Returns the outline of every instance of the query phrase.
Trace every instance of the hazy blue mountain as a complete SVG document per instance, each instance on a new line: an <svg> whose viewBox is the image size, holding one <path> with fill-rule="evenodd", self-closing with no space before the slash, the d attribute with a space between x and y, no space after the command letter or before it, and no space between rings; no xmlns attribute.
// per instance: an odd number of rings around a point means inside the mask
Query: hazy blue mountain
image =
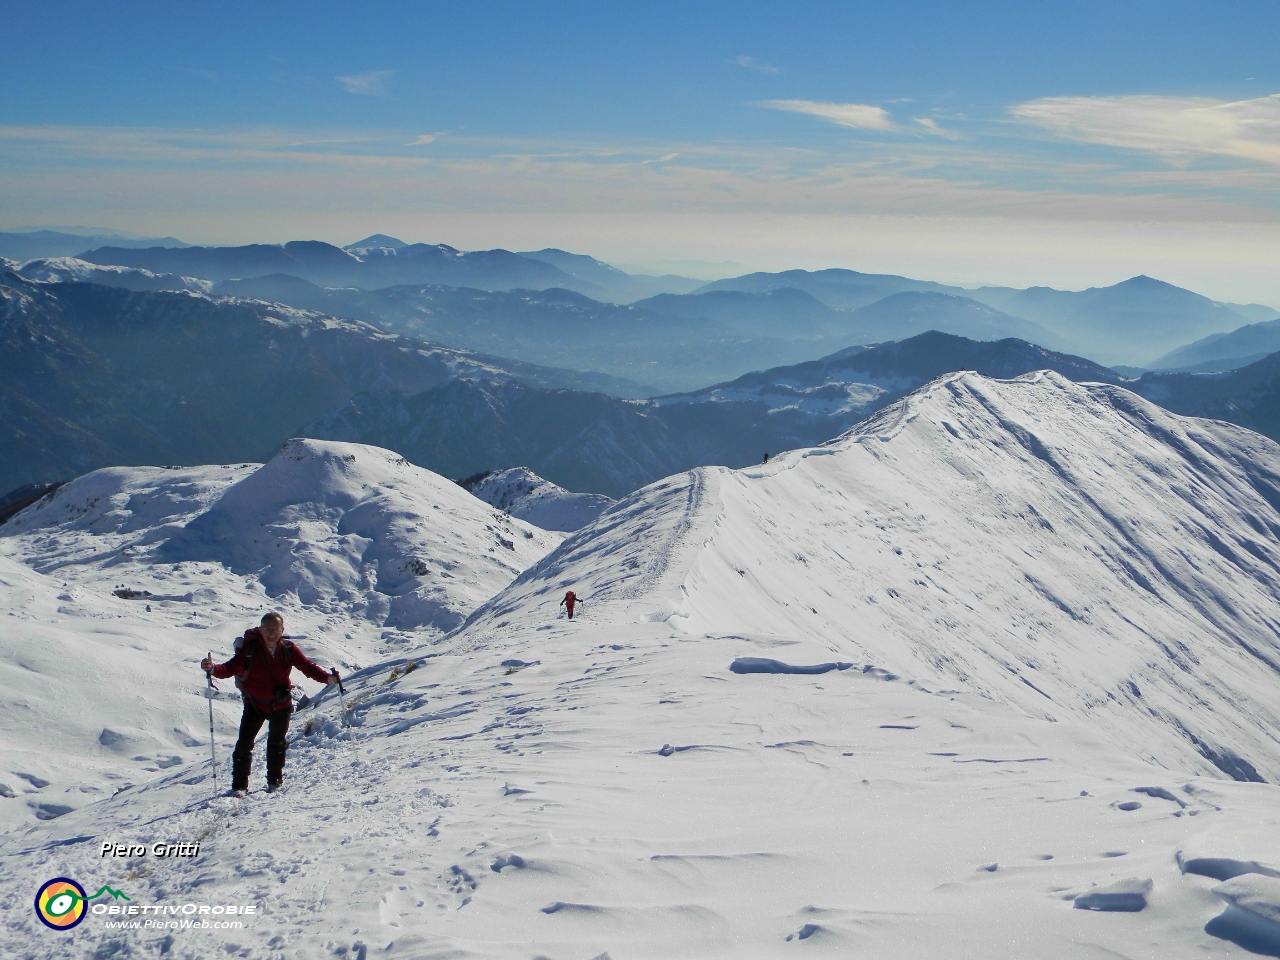
<svg viewBox="0 0 1280 960"><path fill-rule="evenodd" d="M850 326L864 342L907 339L931 329L975 340L990 341L1013 337L1060 350L1068 341L1039 325L1001 311L967 297L935 292L908 291L895 294L852 312Z"/></svg>
<svg viewBox="0 0 1280 960"><path fill-rule="evenodd" d="M571 253L554 248L548 248L537 251L521 252L521 256L547 263L584 282L592 284L603 291L609 301L626 304L662 293L687 293L702 285L701 281L672 274L657 276L627 273L618 268L589 256Z"/></svg>
<svg viewBox="0 0 1280 960"><path fill-rule="evenodd" d="M1237 424L1280 441L1280 353L1273 353L1254 363L1229 372L1216 374L1174 373L1148 373L1137 381L1125 385L1148 399L1176 413L1222 420Z"/></svg>
<svg viewBox="0 0 1280 960"><path fill-rule="evenodd" d="M1135 364L1209 334L1228 331L1240 325L1240 315L1224 305L1179 287L1141 275L1114 285L1075 292L1037 286L1016 292L1001 288L985 288L968 292L970 297L1039 324L1101 362L1112 364Z"/></svg>
<svg viewBox="0 0 1280 960"><path fill-rule="evenodd" d="M1074 381L1120 383L1123 379L1113 371L1083 358L1058 353L1014 337L987 343L935 330L901 341L868 346L853 346L817 360L752 372L734 380L687 393L657 398L659 404L756 399L776 407L790 404L831 413L838 407L847 407L862 416L944 374L960 370L973 370L985 376L1007 379L1038 369L1051 369Z"/></svg>
<svg viewBox="0 0 1280 960"><path fill-rule="evenodd" d="M1108 364L1139 364L1155 352L1167 351L1210 333L1229 331L1240 325L1240 319L1261 320L1259 305L1226 305L1167 283L1142 276L1111 286L1075 292L1036 286L1025 290L1003 287L984 287L974 290L891 275L865 274L849 270L833 269L820 271L791 270L778 273L755 273L711 283L694 291L731 290L759 293L790 287L800 289L833 308L855 311L898 293L945 293L976 301L1047 330L1054 337L1047 345L1088 355ZM1037 339L1011 329L1005 334ZM911 335L908 329L890 335L895 337Z"/></svg>
<svg viewBox="0 0 1280 960"><path fill-rule="evenodd" d="M644 396L696 387L772 363L807 359L830 350L830 342L744 335L717 319L692 321L636 306L601 303L579 293L563 289L490 291L434 285L404 285L371 291L321 288L285 274L213 284L213 294L259 298L373 323L387 330L459 348L498 354L533 363L597 372L648 385L619 395Z"/></svg>
<svg viewBox="0 0 1280 960"><path fill-rule="evenodd" d="M762 292L719 290L684 295L662 294L637 302L632 306L686 319L716 321L741 336L768 336L796 339L840 336L846 343L851 326L849 313L834 310L811 295L796 288L781 288Z"/></svg>
<svg viewBox="0 0 1280 960"><path fill-rule="evenodd" d="M289 274L276 273L250 278L223 280L212 283L210 289L211 295L247 298L280 303L306 310L312 310L350 319L369 320L357 306L365 292L355 288L326 288Z"/></svg>
<svg viewBox="0 0 1280 960"><path fill-rule="evenodd" d="M519 378L546 388L613 389L614 379L497 359L386 334L368 325L262 303L215 300L186 293L136 292L84 283L34 283L8 272L0 273L0 491L31 482L55 480L109 464L193 464L263 459L303 424L361 391L397 389L415 394L462 375L499 380Z"/></svg>
<svg viewBox="0 0 1280 960"><path fill-rule="evenodd" d="M322 287L287 273L201 284L212 295L258 299L374 324L386 330L458 348L505 355L514 359L601 375L596 381L618 396L637 397L690 388L727 378L771 362L803 360L830 350L829 344L740 335L721 322L694 322L645 309L602 303L572 291L488 291L432 285L409 285L373 290ZM38 261L21 269L31 279L82 279L128 289L191 289L191 280L171 274L159 275L133 268L101 267L79 261L80 270L54 269L61 261Z"/></svg>
<svg viewBox="0 0 1280 960"><path fill-rule="evenodd" d="M547 391L516 384L495 384L458 380L413 396L397 390L362 394L305 426L304 435L325 439L369 443L393 449L420 465L454 478L521 465L570 490L621 496L653 480L699 465L716 464L738 467L759 461L764 453L823 443L886 404L939 375L958 369L974 369L989 376L1010 377L1048 367L1076 380L1118 382L1117 375L1084 359L1062 355L1015 339L985 344L931 331L902 343L845 349L822 360L758 372L696 392L636 402L574 391Z"/></svg>
<svg viewBox="0 0 1280 960"><path fill-rule="evenodd" d="M868 305L893 294L904 292L936 292L962 296L970 295L964 288L892 275L867 274L845 269L835 268L817 271L791 270L778 273L752 273L740 277L718 280L698 288L695 293L725 290L761 293L790 287L804 291L832 308L851 310Z"/></svg>
<svg viewBox="0 0 1280 960"><path fill-rule="evenodd" d="M212 281L279 273L284 273L321 283L337 285L354 284L364 267L358 257L330 244L317 241L292 241L284 244L255 244L231 247L211 247L195 246L177 249L154 247L139 249L109 246L87 251L79 258L92 263L109 264L146 269L156 273L166 273L197 277Z"/></svg>
<svg viewBox="0 0 1280 960"><path fill-rule="evenodd" d="M1254 323L1265 322L1280 315L1280 309L1262 304L1240 304L1224 302L1220 304L1239 314L1247 320Z"/></svg>
<svg viewBox="0 0 1280 960"><path fill-rule="evenodd" d="M173 248L187 246L183 242L172 237L156 238L142 238L113 234L90 235L52 230L28 231L0 233L0 257L22 262L31 259L51 257L72 257L85 250L106 245L122 247L166 247Z"/></svg>
<svg viewBox="0 0 1280 960"><path fill-rule="evenodd" d="M765 294L714 293L690 297L667 295L627 307L598 301L569 290L491 291L433 285L405 285L374 290L323 287L285 272L256 277L206 283L204 288L213 295L251 298L371 323L384 329L458 348L498 354L533 363L601 373L632 382L628 388L617 382L611 391L630 398L693 388L778 361L797 361L817 356L852 338L848 313L833 311L800 291L786 290ZM133 289L189 289L190 281L172 274L158 275L132 268L102 267L82 262L79 274L39 261L21 268L30 279L80 279ZM833 322L815 325L808 319L825 317Z"/></svg>
<svg viewBox="0 0 1280 960"><path fill-rule="evenodd" d="M1214 334L1172 351L1146 365L1148 369L1160 371L1211 372L1236 369L1254 362L1269 354L1280 350L1280 317L1265 322L1250 324L1222 334Z"/></svg>
<svg viewBox="0 0 1280 960"><path fill-rule="evenodd" d="M394 449L411 461L447 476L462 477L490 470L522 465L566 489L620 497L656 479L703 464L718 463L740 466L759 460L763 452L808 445L827 439L832 427L830 420L793 411L772 412L762 403L705 404L661 406L651 401L628 401L599 394L541 390L518 384L459 380L413 396L396 391L359 394L336 410L304 426L304 436L371 443Z"/></svg>
<svg viewBox="0 0 1280 960"><path fill-rule="evenodd" d="M362 250L383 247L398 249L408 246L404 241L382 234L375 234L342 248L359 256Z"/></svg>
<svg viewBox="0 0 1280 960"><path fill-rule="evenodd" d="M112 264L217 281L284 274L304 279L321 286L352 286L369 289L409 283L428 283L491 289L566 287L599 294L599 289L573 277L544 262L529 259L504 250L462 252L446 245L417 244L360 248L361 255L320 241L294 241L280 245L257 244L235 247L207 247L127 249L118 245L98 248L82 254L80 259L99 264Z"/></svg>
<svg viewBox="0 0 1280 960"><path fill-rule="evenodd" d="M824 339L838 343L867 343L905 339L931 329L979 340L996 340L1014 336L1050 347L1062 347L1062 339L1039 325L1006 314L971 299L937 292L903 291L854 310L835 310L804 290L786 287L760 292L717 290L681 296L664 294L632 305L690 319L717 321L740 336L770 336L791 339Z"/></svg>

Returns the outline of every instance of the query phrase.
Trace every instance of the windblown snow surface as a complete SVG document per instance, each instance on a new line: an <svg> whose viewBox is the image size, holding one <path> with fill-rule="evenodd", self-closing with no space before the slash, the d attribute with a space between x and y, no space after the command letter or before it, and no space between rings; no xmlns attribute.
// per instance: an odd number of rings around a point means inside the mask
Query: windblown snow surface
<svg viewBox="0 0 1280 960"><path fill-rule="evenodd" d="M489 473L465 486L472 494L499 510L547 530L573 533L591 522L616 501L602 494L571 492L541 477L523 466Z"/></svg>
<svg viewBox="0 0 1280 960"><path fill-rule="evenodd" d="M517 577L452 633L388 655L362 649L368 667L349 678L345 714L333 687L297 714L283 792L211 799L207 764L194 749L114 797L0 835L0 942L6 955L41 957L607 957L1148 958L1280 955L1280 792L1278 731L1280 446L1232 425L1177 418L1116 387L1073 384L1052 373L999 382L964 373L936 381L835 441L740 471L708 468L660 481L623 500ZM121 890L137 905L255 904L241 929L167 929L108 925L111 915L91 915L71 932L43 930L30 907L37 886L53 876ZM6 539L11 596L75 576L98 607L106 550L40 573L35 531ZM188 650L170 621L148 633L156 653L114 649L121 664L168 658L167 680L191 697L187 728L197 733L202 710ZM89 650L93 619L52 617L45 598L29 646ZM200 856L183 860L101 858L100 843L200 840ZM121 676L141 700L99 707L142 717L161 673ZM570 587L588 600L581 618L557 618L557 599ZM224 765L236 704L215 702ZM9 805L53 792L23 779ZM145 621L123 613L109 628L122 634ZM21 702L6 681L6 712Z"/></svg>

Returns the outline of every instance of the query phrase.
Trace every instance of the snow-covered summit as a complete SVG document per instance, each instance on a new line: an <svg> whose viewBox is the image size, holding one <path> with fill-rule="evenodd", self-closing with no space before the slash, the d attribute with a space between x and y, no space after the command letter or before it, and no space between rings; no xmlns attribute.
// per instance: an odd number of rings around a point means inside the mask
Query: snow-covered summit
<svg viewBox="0 0 1280 960"><path fill-rule="evenodd" d="M488 472L461 482L470 493L499 510L546 530L573 532L592 522L616 501L601 494L571 492L541 477L523 466L505 470Z"/></svg>
<svg viewBox="0 0 1280 960"><path fill-rule="evenodd" d="M114 578L132 574L128 588L168 594L155 579L187 564L215 565L218 578L250 578L268 598L330 615L362 618L394 628L442 632L453 628L471 610L557 543L559 537L489 509L448 480L411 464L391 451L362 445L294 439L265 465L185 468L107 468L82 476L17 516L2 529L3 538L19 539L21 556L42 573L85 563L109 570Z"/></svg>
<svg viewBox="0 0 1280 960"><path fill-rule="evenodd" d="M835 655L1010 702L1035 717L1084 717L1113 734L1145 728L1133 749L1160 762L1246 779L1280 779L1280 712L1275 698L1280 652L1275 632L1280 616L1280 447L1257 434L1226 424L1177 417L1116 386L1077 384L1045 371L1007 382L968 373L943 377L822 447L786 453L765 466L736 471L709 467L657 482L621 502L596 524L572 537L478 612L470 631L536 620L546 599L570 585L593 600L593 617L623 624L641 617L667 622L689 633L804 636Z"/></svg>

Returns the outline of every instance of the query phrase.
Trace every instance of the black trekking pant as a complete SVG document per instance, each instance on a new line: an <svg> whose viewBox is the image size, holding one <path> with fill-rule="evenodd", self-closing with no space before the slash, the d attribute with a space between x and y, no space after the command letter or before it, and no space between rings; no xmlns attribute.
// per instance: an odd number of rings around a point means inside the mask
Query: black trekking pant
<svg viewBox="0 0 1280 960"><path fill-rule="evenodd" d="M233 752L232 789L247 790L251 770L253 745L256 737L264 723L268 723L268 731L266 752L267 760L267 782L272 783L281 782L288 743L286 737L293 708L291 704L271 712L262 712L250 701L245 699L237 743Z"/></svg>

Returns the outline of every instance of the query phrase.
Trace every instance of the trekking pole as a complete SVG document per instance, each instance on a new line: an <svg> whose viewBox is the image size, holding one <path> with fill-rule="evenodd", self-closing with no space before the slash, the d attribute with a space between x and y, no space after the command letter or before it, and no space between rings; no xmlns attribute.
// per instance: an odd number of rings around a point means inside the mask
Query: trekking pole
<svg viewBox="0 0 1280 960"><path fill-rule="evenodd" d="M331 673L337 681L339 688L343 722L343 725L349 727L349 720L345 703L345 689L342 683L339 673L336 668L331 668Z"/></svg>
<svg viewBox="0 0 1280 960"><path fill-rule="evenodd" d="M212 682L211 669L206 671L207 688L206 695L208 702L210 734L211 764L213 777L214 795L217 796L216 763L216 758L214 740L214 727L212 707L213 694L217 691ZM207 658L211 663L211 650L207 654Z"/></svg>

